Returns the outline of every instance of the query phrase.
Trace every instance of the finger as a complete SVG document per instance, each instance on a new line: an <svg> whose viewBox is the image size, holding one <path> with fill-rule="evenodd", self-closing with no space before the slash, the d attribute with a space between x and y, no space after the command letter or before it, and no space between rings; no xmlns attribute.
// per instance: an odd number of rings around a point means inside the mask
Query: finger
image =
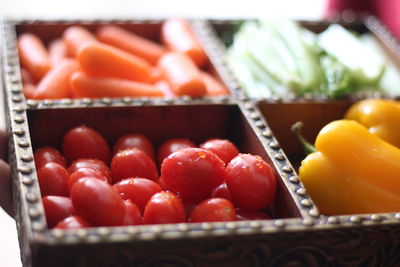
<svg viewBox="0 0 400 267"><path fill-rule="evenodd" d="M8 160L7 156L7 152L8 136L5 130L0 127L0 159L2 159L6 161Z"/></svg>
<svg viewBox="0 0 400 267"><path fill-rule="evenodd" d="M9 215L13 217L13 209L11 191L10 166L9 168L9 166L6 162L0 159L0 205Z"/></svg>

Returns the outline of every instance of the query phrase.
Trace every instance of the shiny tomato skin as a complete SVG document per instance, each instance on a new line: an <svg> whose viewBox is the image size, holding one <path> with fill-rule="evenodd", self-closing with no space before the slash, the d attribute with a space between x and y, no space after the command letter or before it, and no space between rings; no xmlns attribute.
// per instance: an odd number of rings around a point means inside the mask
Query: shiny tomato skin
<svg viewBox="0 0 400 267"><path fill-rule="evenodd" d="M133 225L139 225L143 223L142 220L141 212L140 211L136 204L135 204L130 200L124 200L125 207L125 211L124 216L120 225L124 226Z"/></svg>
<svg viewBox="0 0 400 267"><path fill-rule="evenodd" d="M105 176L100 173L102 172L89 168L79 168L69 176L68 182L68 186L70 190L72 186L77 180L78 180L82 178L89 177L96 178L104 181L109 183L109 180Z"/></svg>
<svg viewBox="0 0 400 267"><path fill-rule="evenodd" d="M134 178L136 177L145 178L156 181L158 178L158 173L157 168L153 160L144 152L136 148L133 148L120 151L114 156L111 162L112 181L115 183L123 179L128 178Z"/></svg>
<svg viewBox="0 0 400 267"><path fill-rule="evenodd" d="M260 157L249 154L241 154L231 160L231 161L226 168L226 184L234 202L237 207L252 210L260 210L265 208L274 200L276 189L276 179L275 174L271 166Z"/></svg>
<svg viewBox="0 0 400 267"><path fill-rule="evenodd" d="M199 147L203 149L208 150L214 153L227 164L235 157L239 154L239 151L233 143L228 140L224 139L211 139L201 144Z"/></svg>
<svg viewBox="0 0 400 267"><path fill-rule="evenodd" d="M211 197L216 198L224 198L232 202L232 198L230 193L227 187L226 183L223 183L217 187L212 191L211 196Z"/></svg>
<svg viewBox="0 0 400 267"><path fill-rule="evenodd" d="M178 196L171 192L167 191L164 191L154 194L145 207L144 211L143 222L145 224L158 224L177 223L186 222L186 217L185 212L181 201Z"/></svg>
<svg viewBox="0 0 400 267"><path fill-rule="evenodd" d="M111 155L110 148L107 142L102 135L101 135L95 130L86 126L82 125L74 128L68 131L64 136L62 146L63 153L69 163L79 159L84 158L92 158L101 160L107 163L109 162Z"/></svg>
<svg viewBox="0 0 400 267"><path fill-rule="evenodd" d="M237 220L241 221L244 220L268 220L272 218L267 214L261 211L250 210L242 209L238 208L237 210L236 208Z"/></svg>
<svg viewBox="0 0 400 267"><path fill-rule="evenodd" d="M75 210L71 201L70 198L61 196L46 196L42 198L42 201L44 209L46 215L46 219L48 227L51 228L66 218L75 214Z"/></svg>
<svg viewBox="0 0 400 267"><path fill-rule="evenodd" d="M158 164L161 165L162 161L171 154L182 149L187 148L192 148L196 147L195 143L194 143L188 139L178 138L174 139L172 139L168 140L161 144L161 145L158 150L158 154L157 156L158 160Z"/></svg>
<svg viewBox="0 0 400 267"><path fill-rule="evenodd" d="M68 196L69 191L68 184L69 173L63 166L57 163L53 162L49 162L40 168L37 172L38 179L42 197L49 195L64 196Z"/></svg>
<svg viewBox="0 0 400 267"><path fill-rule="evenodd" d="M109 167L101 160L97 159L91 159L83 158L75 161L68 167L68 172L71 174L77 171L82 168L89 168L97 171L108 180L110 184L112 180L111 175L111 171Z"/></svg>
<svg viewBox="0 0 400 267"><path fill-rule="evenodd" d="M209 151L197 148L186 148L173 153L166 158L164 160L161 167L161 173L163 181L168 190L178 194L183 198L199 199L209 197L213 189L220 185L224 181L225 175L225 164L220 158L213 153Z"/></svg>
<svg viewBox="0 0 400 267"><path fill-rule="evenodd" d="M121 136L116 142L113 149L113 153L115 154L120 151L123 150L130 148L137 148L141 150L147 154L150 158L155 159L155 155L153 146L150 140L150 139L143 135L139 134L128 134Z"/></svg>
<svg viewBox="0 0 400 267"><path fill-rule="evenodd" d="M67 162L65 158L61 153L61 152L56 149L52 147L46 146L35 150L34 155L34 159L36 168L38 169L45 165L46 163L53 162L57 163L64 167L67 167Z"/></svg>
<svg viewBox="0 0 400 267"><path fill-rule="evenodd" d="M204 200L197 205L193 210L190 217L189 222L208 222L229 221L236 221L236 214L234 206L230 201L224 198L210 198Z"/></svg>
<svg viewBox="0 0 400 267"><path fill-rule="evenodd" d="M113 185L113 189L120 195L122 199L127 200L131 200L135 204L136 204L140 211L143 212L145 206L152 196L157 193L161 191L161 187L155 182L151 180L143 178L129 178L122 180Z"/></svg>
<svg viewBox="0 0 400 267"><path fill-rule="evenodd" d="M113 189L111 185L105 182L95 178L82 178L75 182L71 189L71 199L77 213L94 225L99 226L112 226L119 225L124 217L125 207L124 201L120 197Z"/></svg>
<svg viewBox="0 0 400 267"><path fill-rule="evenodd" d="M79 216L75 215L76 216L71 216L66 218L62 221L57 224L54 228L59 229L74 229L87 228L91 227L91 224L85 219Z"/></svg>

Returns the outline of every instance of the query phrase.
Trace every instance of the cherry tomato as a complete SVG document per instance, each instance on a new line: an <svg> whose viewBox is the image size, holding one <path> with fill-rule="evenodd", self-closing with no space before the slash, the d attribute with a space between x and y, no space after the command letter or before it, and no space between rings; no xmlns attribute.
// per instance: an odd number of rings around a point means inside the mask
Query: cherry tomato
<svg viewBox="0 0 400 267"><path fill-rule="evenodd" d="M222 198L210 198L203 201L196 206L193 210L190 217L190 222L207 222L228 221L236 221L236 214L235 209L233 205L229 200Z"/></svg>
<svg viewBox="0 0 400 267"><path fill-rule="evenodd" d="M218 198L224 198L232 202L232 198L230 193L227 187L226 183L222 183L222 184L214 189L211 194L211 197Z"/></svg>
<svg viewBox="0 0 400 267"><path fill-rule="evenodd" d="M224 181L225 173L225 163L213 153L209 151L197 148L186 148L173 153L163 160L161 170L163 182L170 191L177 193L184 198L192 198L197 199L209 197L213 189L220 185Z"/></svg>
<svg viewBox="0 0 400 267"><path fill-rule="evenodd" d="M203 149L208 150L214 153L227 164L235 157L240 153L234 144L228 140L224 139L210 139L204 143L199 146L199 147Z"/></svg>
<svg viewBox="0 0 400 267"><path fill-rule="evenodd" d="M47 163L37 171L38 179L41 192L42 196L52 195L61 196L68 196L68 182L69 174L67 170L61 165L57 163L53 162Z"/></svg>
<svg viewBox="0 0 400 267"><path fill-rule="evenodd" d="M139 209L136 204L135 204L130 200L125 200L124 202L125 206L125 210L124 217L123 217L121 225L127 226L128 225L138 225L142 224L142 218L141 213Z"/></svg>
<svg viewBox="0 0 400 267"><path fill-rule="evenodd" d="M111 176L111 171L107 165L102 161L97 159L78 159L71 164L68 169L68 172L71 174L82 168L89 168L97 171L108 180L109 184L112 181Z"/></svg>
<svg viewBox="0 0 400 267"><path fill-rule="evenodd" d="M68 161L68 162L72 162L78 159L83 158L92 158L101 160L108 163L111 155L109 146L104 138L98 132L91 128L84 126L79 126L72 129L65 134L63 141L62 147L64 155Z"/></svg>
<svg viewBox="0 0 400 267"><path fill-rule="evenodd" d="M55 162L59 164L64 167L67 167L67 163L65 157L59 151L54 148L46 146L35 150L34 155L34 159L36 168L38 169L45 165L47 163L51 162Z"/></svg>
<svg viewBox="0 0 400 267"><path fill-rule="evenodd" d="M113 190L111 185L105 182L95 178L82 178L75 182L71 189L71 199L77 213L79 215L83 217L96 226L112 226L119 225L122 221L125 210L125 206L124 202L117 193Z"/></svg>
<svg viewBox="0 0 400 267"><path fill-rule="evenodd" d="M240 154L229 163L226 169L226 183L233 200L237 207L253 210L260 210L267 207L271 203L274 198L276 190L276 179L275 174L270 165L263 161L261 157L248 154Z"/></svg>
<svg viewBox="0 0 400 267"><path fill-rule="evenodd" d="M260 211L250 210L242 209L238 208L237 210L236 208L237 220L267 220L271 219L271 217L265 213Z"/></svg>
<svg viewBox="0 0 400 267"><path fill-rule="evenodd" d="M171 192L165 191L154 194L145 207L143 220L144 224L155 224L178 223L185 222L186 218L184 209L180 199L176 195Z"/></svg>
<svg viewBox="0 0 400 267"><path fill-rule="evenodd" d="M170 139L162 144L159 148L158 151L158 162L160 166L162 162L162 161L171 154L182 149L187 148L196 147L196 145L191 141L187 139Z"/></svg>
<svg viewBox="0 0 400 267"><path fill-rule="evenodd" d="M71 216L66 218L62 221L57 224L54 228L61 229L73 229L86 228L91 227L90 223L83 218L75 215L76 216Z"/></svg>
<svg viewBox="0 0 400 267"><path fill-rule="evenodd" d="M161 187L155 182L151 180L142 178L129 178L122 180L117 183L113 185L114 190L121 196L121 198L126 200L128 199L135 203L140 210L143 211L145 206L152 196L156 193L161 192Z"/></svg>
<svg viewBox="0 0 400 267"><path fill-rule="evenodd" d="M50 228L54 227L56 224L68 217L76 213L75 212L75 211L71 201L70 198L61 196L46 196L42 198L42 201L43 205L46 216L47 223Z"/></svg>
<svg viewBox="0 0 400 267"><path fill-rule="evenodd" d="M115 183L123 179L128 178L132 178L137 177L150 179L155 181L158 177L158 172L155 164L153 160L144 152L136 148L133 148L120 151L114 156L111 162L112 181Z"/></svg>
<svg viewBox="0 0 400 267"><path fill-rule="evenodd" d="M72 186L77 180L78 180L82 178L89 177L96 178L104 181L109 183L109 180L103 175L102 175L100 171L94 169L88 168L84 167L86 168L80 168L74 172L70 175L68 181L68 186L70 190Z"/></svg>
<svg viewBox="0 0 400 267"><path fill-rule="evenodd" d="M114 146L114 154L122 150L124 150L130 148L137 148L141 150L147 154L148 156L154 160L154 149L152 144L150 140L146 137L140 134L126 134L119 138Z"/></svg>

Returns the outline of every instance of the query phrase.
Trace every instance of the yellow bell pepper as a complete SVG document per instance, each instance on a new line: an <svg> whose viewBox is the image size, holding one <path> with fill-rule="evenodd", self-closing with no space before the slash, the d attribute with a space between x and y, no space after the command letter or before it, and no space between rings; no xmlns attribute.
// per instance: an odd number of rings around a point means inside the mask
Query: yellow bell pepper
<svg viewBox="0 0 400 267"><path fill-rule="evenodd" d="M357 102L351 106L345 115L345 119L354 120L360 123L369 129L369 131L384 140L400 148L400 102L392 100L376 99L368 99Z"/></svg>
<svg viewBox="0 0 400 267"><path fill-rule="evenodd" d="M329 123L321 130L316 139L315 146L317 152L309 154L302 162L299 171L299 178L322 214L331 215L366 213L389 212L400 211L400 149L384 141L371 133L363 126L355 121L345 120L340 120Z"/></svg>

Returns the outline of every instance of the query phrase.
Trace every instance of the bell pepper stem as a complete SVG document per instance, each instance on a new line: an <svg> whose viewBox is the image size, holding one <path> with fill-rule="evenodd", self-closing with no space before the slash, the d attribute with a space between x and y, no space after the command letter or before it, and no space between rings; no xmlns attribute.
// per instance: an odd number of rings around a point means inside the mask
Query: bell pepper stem
<svg viewBox="0 0 400 267"><path fill-rule="evenodd" d="M317 151L316 150L315 147L304 138L301 132L301 131L303 124L303 123L299 121L294 124L293 124L291 128L294 135L298 143L303 149L304 154L307 155Z"/></svg>

